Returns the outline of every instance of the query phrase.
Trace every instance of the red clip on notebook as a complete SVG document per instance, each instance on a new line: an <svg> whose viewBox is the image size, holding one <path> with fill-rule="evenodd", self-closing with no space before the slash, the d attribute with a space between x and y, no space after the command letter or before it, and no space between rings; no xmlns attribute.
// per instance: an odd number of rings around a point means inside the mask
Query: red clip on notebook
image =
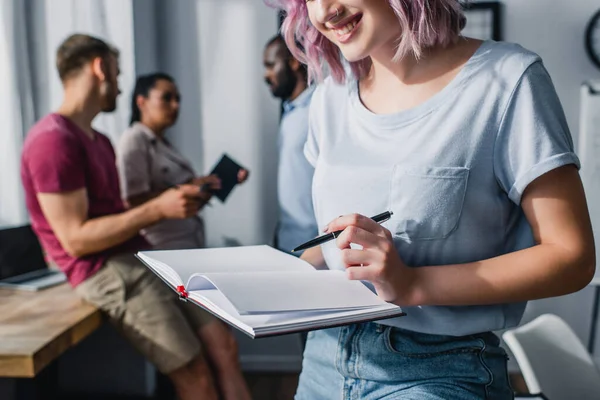
<svg viewBox="0 0 600 400"><path fill-rule="evenodd" d="M182 299L186 299L188 298L188 294L186 291L184 286L182 285L179 286L178 285L176 289Z"/></svg>

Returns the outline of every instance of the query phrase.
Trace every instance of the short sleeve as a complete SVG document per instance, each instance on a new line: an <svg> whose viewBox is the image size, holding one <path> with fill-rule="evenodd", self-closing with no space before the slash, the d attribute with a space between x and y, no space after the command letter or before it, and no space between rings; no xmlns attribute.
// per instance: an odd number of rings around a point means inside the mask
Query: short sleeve
<svg viewBox="0 0 600 400"><path fill-rule="evenodd" d="M554 169L570 164L580 168L579 160L575 153L572 139L562 107L550 77L540 60L528 67L515 88L507 107L498 132L494 150L494 169L497 181L513 202L520 205L522 195L529 184L542 175Z"/></svg>
<svg viewBox="0 0 600 400"><path fill-rule="evenodd" d="M117 161L120 178L121 190L121 196L125 199L151 191L151 179L149 158L150 158L148 143L141 135L137 135L132 132L126 132L121 138L118 144L117 153Z"/></svg>
<svg viewBox="0 0 600 400"><path fill-rule="evenodd" d="M35 139L28 143L24 159L35 193L59 193L77 190L86 187L84 168L85 164L85 150L77 138L63 131L56 129L40 133Z"/></svg>

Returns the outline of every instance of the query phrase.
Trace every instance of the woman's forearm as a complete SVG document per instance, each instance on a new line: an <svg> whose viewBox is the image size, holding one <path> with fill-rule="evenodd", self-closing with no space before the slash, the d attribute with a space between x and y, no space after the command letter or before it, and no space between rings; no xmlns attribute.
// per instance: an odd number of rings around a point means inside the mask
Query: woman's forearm
<svg viewBox="0 0 600 400"><path fill-rule="evenodd" d="M509 303L565 295L583 289L594 276L595 266L595 251L587 249L573 250L554 244L541 244L534 247L478 262L457 265L437 266L416 268L413 287L414 292L410 297L412 305L476 305Z"/></svg>

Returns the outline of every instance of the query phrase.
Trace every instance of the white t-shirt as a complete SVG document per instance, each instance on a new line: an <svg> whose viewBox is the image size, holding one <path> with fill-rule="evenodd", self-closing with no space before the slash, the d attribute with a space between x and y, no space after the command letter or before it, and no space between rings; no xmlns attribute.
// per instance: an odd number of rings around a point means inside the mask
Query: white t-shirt
<svg viewBox="0 0 600 400"><path fill-rule="evenodd" d="M428 101L414 108L394 114L375 115L361 104L355 80L339 86L329 79L316 89L311 103L308 140L305 146L305 156L315 168L313 184L313 202L318 225L323 226L341 214L357 213L372 216L387 210L394 212L393 218L383 225L392 232L398 253L407 265L414 267L465 263L486 259L532 246L534 242L530 228L520 206L521 196L529 183L546 172L567 164L579 166L563 111L550 78L538 56L514 44L486 41L476 52L453 81ZM420 332L451 335L462 335L507 328L519 324L526 303L465 307L414 307L405 309L407 316L382 323ZM321 246L329 269L344 269L340 254L333 241Z"/></svg>

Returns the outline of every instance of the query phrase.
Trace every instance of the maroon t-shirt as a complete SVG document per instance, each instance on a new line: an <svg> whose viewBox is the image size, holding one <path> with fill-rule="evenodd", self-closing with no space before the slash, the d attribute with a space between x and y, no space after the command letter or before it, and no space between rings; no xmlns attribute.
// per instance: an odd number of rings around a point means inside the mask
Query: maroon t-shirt
<svg viewBox="0 0 600 400"><path fill-rule="evenodd" d="M25 192L26 204L30 214L32 226L46 252L67 276L71 285L76 286L97 272L109 256L122 252L132 252L149 246L141 236L137 236L119 246L97 253L78 258L73 257L64 250L45 217L38 202L37 193L56 193L72 191L83 188L87 189L89 219L120 213L125 210L120 194L119 181L114 150L108 138L104 135L96 132L93 140L69 119L58 114L50 114L33 126L25 140L21 160L21 177Z"/></svg>

